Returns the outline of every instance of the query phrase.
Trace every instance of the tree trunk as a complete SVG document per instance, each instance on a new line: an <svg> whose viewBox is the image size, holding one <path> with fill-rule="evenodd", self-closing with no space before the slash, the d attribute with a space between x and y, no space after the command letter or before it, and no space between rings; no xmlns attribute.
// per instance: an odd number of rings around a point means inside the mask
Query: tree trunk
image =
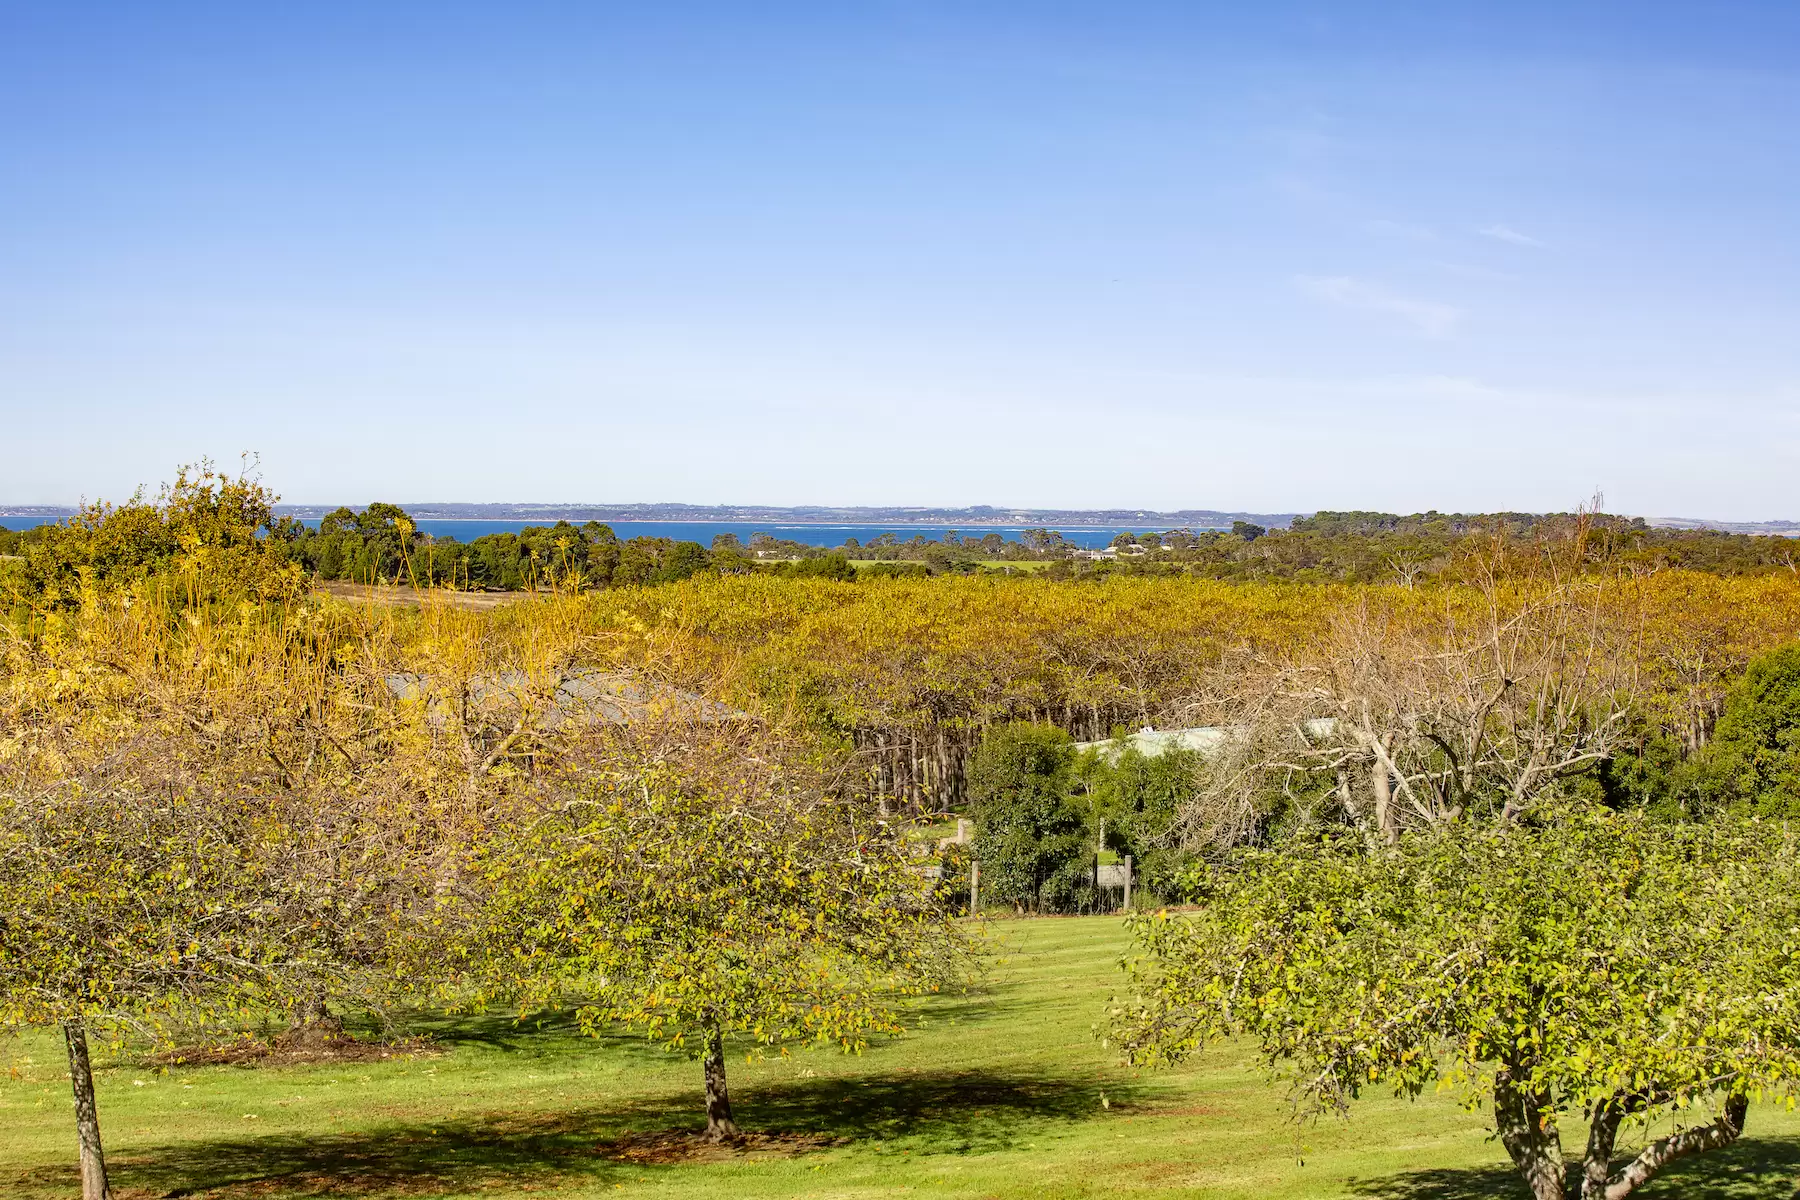
<svg viewBox="0 0 1800 1200"><path fill-rule="evenodd" d="M1658 1174L1668 1164L1683 1157L1732 1145L1742 1134L1747 1116L1748 1097L1735 1094L1727 1099L1724 1112L1718 1119L1704 1126L1680 1130L1651 1144L1606 1185L1601 1195L1607 1200L1623 1200Z"/></svg>
<svg viewBox="0 0 1800 1200"><path fill-rule="evenodd" d="M1362 823L1362 815L1358 810L1349 772L1342 767L1336 769L1336 793L1339 805L1345 814L1359 827Z"/></svg>
<svg viewBox="0 0 1800 1200"><path fill-rule="evenodd" d="M1535 1200L1565 1200L1565 1171L1558 1134L1551 1118L1547 1096L1516 1087L1504 1068L1497 1077L1495 1086L1494 1115L1499 1136Z"/></svg>
<svg viewBox="0 0 1800 1200"><path fill-rule="evenodd" d="M79 1018L64 1022L78 1136L80 1173L83 1200L110 1200L110 1196L85 1029Z"/></svg>
<svg viewBox="0 0 1800 1200"><path fill-rule="evenodd" d="M1625 1113L1617 1100L1603 1102L1597 1107L1591 1120L1589 1138L1583 1164L1581 1200L1604 1200L1610 1178L1611 1164L1618 1128Z"/></svg>
<svg viewBox="0 0 1800 1200"><path fill-rule="evenodd" d="M1388 763L1377 755L1371 769L1371 781L1374 798L1375 820L1381 837L1390 845L1398 844L1398 823L1393 809L1392 786Z"/></svg>
<svg viewBox="0 0 1800 1200"><path fill-rule="evenodd" d="M285 1046L296 1048L321 1049L334 1040L342 1037L344 1031L342 1022L332 1014L322 993L315 993L294 1012L289 1028L278 1040Z"/></svg>
<svg viewBox="0 0 1800 1200"><path fill-rule="evenodd" d="M727 1087L722 1032L715 1026L709 1031L704 1062L704 1072L707 1125L704 1137L706 1141L717 1143L733 1140L741 1135L734 1121Z"/></svg>

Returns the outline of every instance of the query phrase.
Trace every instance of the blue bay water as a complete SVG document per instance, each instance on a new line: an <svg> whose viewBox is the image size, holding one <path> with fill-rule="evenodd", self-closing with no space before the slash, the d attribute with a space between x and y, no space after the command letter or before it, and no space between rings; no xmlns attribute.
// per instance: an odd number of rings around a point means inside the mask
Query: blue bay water
<svg viewBox="0 0 1800 1200"><path fill-rule="evenodd" d="M891 533L902 542L921 535L929 540L939 540L952 526L896 525L835 525L802 523L607 521L619 538L664 537L709 546L716 534L734 533L746 546L754 533L814 546L836 547L853 537L865 545L884 533ZM518 531L526 527L554 525L554 521L419 519L418 530L438 538L451 537L464 544L487 534ZM1102 548L1127 526L1064 528L1059 530L1068 542L1086 548ZM1009 541L1017 541L1027 526L984 526L957 529L962 538L977 538L996 532ZM1161 528L1141 526L1128 528L1132 533L1163 532ZM317 520L308 520L307 524L317 527Z"/></svg>
<svg viewBox="0 0 1800 1200"><path fill-rule="evenodd" d="M1027 526L954 527L941 525L848 525L803 523L615 521L609 523L620 539L645 536L697 542L707 547L719 533L733 533L746 545L754 533L821 547L836 547L853 537L865 545L887 532L903 542L917 536L939 541L952 527L965 539L977 539L994 532L1009 541L1017 541ZM419 530L436 538L452 538L465 544L485 535L555 524L545 520L530 521L495 519L423 519L416 522ZM1132 526L1064 526L1057 529L1069 543L1085 548L1104 548L1119 532L1165 532L1165 526L1136 525ZM0 526L14 531L65 518L0 515ZM311 517L304 522L316 528L320 521Z"/></svg>

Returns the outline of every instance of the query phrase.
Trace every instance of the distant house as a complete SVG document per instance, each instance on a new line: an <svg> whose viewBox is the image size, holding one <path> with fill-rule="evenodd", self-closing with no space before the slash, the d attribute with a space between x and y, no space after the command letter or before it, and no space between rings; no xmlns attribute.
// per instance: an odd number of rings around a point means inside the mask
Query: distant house
<svg viewBox="0 0 1800 1200"><path fill-rule="evenodd" d="M1156 730L1147 726L1136 732L1120 738L1074 744L1078 752L1097 751L1103 760L1113 761L1128 750L1134 750L1144 757L1153 758L1177 750L1192 750L1204 755L1212 753L1234 736L1242 736L1241 727L1223 726L1196 727L1168 730ZM1309 738L1326 738L1334 734L1338 728L1335 718L1318 718L1304 722L1302 728Z"/></svg>

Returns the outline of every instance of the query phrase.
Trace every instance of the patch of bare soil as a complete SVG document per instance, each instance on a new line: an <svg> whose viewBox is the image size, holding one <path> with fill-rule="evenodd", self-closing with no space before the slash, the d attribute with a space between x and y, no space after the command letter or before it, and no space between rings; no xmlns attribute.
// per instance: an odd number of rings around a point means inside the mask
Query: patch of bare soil
<svg viewBox="0 0 1800 1200"><path fill-rule="evenodd" d="M693 1162L718 1161L744 1156L790 1157L843 1144L850 1139L815 1133L745 1132L727 1142L709 1142L700 1134L676 1129L633 1133L596 1146L601 1155L613 1161L641 1165L662 1165Z"/></svg>
<svg viewBox="0 0 1800 1200"><path fill-rule="evenodd" d="M439 1051L426 1039L410 1038L391 1041L364 1040L340 1033L323 1036L304 1036L305 1031L290 1031L267 1041L247 1036L221 1044L180 1047L146 1059L145 1066L233 1065L238 1066L283 1066L314 1063L367 1062L399 1058L436 1057Z"/></svg>

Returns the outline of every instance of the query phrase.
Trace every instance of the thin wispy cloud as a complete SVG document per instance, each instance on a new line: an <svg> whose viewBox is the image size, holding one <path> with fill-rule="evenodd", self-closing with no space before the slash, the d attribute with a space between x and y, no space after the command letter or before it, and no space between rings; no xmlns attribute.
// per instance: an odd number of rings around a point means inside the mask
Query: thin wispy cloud
<svg viewBox="0 0 1800 1200"><path fill-rule="evenodd" d="M1463 314L1460 309L1444 303L1399 295L1378 286L1362 282L1346 276L1300 276L1295 281L1302 293L1318 301L1344 309L1394 320L1416 333L1433 338L1445 337L1453 333Z"/></svg>
<svg viewBox="0 0 1800 1200"><path fill-rule="evenodd" d="M1483 236L1520 246L1539 248L1544 246L1543 242L1511 227L1503 224L1494 224L1480 228L1476 231Z"/></svg>

